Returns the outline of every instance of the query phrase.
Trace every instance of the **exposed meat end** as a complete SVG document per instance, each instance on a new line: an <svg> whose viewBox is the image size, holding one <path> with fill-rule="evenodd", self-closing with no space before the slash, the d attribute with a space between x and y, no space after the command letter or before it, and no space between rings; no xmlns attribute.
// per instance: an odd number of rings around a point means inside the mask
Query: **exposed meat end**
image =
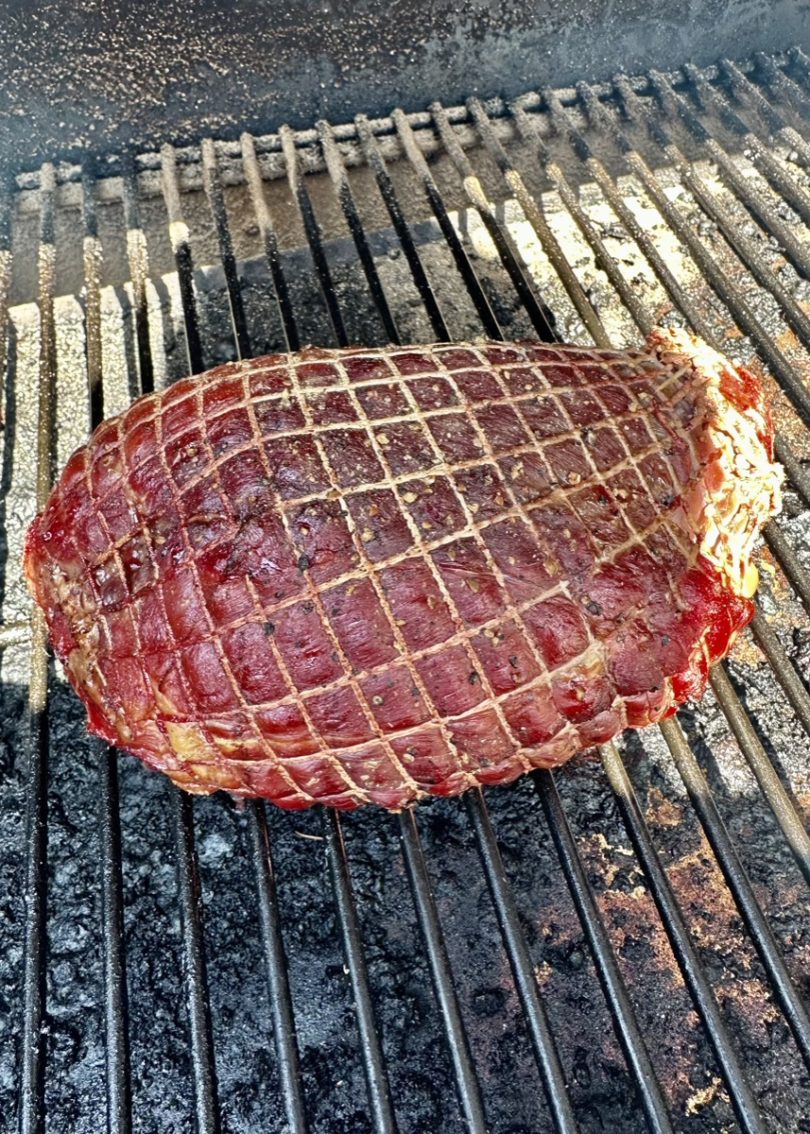
<svg viewBox="0 0 810 1134"><path fill-rule="evenodd" d="M772 425L760 386L752 376L683 333L655 331L643 349L619 352L566 346L481 343L379 349L311 350L225 366L138 400L124 414L103 423L72 457L28 536L24 570L45 613L55 651L88 710L90 730L139 757L190 792L264 796L285 807L381 805L399 809L429 794L454 795L474 785L506 783L527 770L561 764L578 750L664 717L705 689L708 671L750 619L757 576L749 558L760 528L778 508L781 473L772 461Z"/></svg>

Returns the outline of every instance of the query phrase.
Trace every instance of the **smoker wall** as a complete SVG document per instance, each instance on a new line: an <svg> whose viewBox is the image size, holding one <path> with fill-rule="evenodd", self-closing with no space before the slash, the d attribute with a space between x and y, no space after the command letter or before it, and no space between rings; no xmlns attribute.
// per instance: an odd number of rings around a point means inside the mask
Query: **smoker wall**
<svg viewBox="0 0 810 1134"><path fill-rule="evenodd" d="M546 0L532 4L522 0L305 0L301 3L248 0L4 0L0 5L0 161L19 169L47 156L197 138L203 129L223 133L235 123L272 131L283 121L304 126L323 114L339 121L360 110L386 112L395 104L416 110L435 98L455 103L473 93L510 95L547 81L559 85L581 78L601 79L620 69L630 72L751 53L755 49L778 49L797 43L810 46L810 5L804 0Z"/></svg>

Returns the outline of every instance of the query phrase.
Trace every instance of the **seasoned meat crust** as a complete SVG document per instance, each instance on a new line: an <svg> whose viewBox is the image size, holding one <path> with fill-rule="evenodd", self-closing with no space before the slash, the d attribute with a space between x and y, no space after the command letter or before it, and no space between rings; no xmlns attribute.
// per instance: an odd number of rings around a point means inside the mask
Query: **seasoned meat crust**
<svg viewBox="0 0 810 1134"><path fill-rule="evenodd" d="M529 769L560 765L580 749L661 718L704 690L708 672L750 619L757 576L749 557L760 528L778 507L781 474L772 461L772 426L759 383L684 333L655 331L643 349L618 351L534 344L479 343L350 350L313 349L228 365L136 401L124 414L103 423L72 457L28 536L24 570L46 614L54 650L88 710L90 730L139 757L191 792L265 796L284 807L381 805L399 809L429 794L453 795L473 785L506 783Z"/></svg>

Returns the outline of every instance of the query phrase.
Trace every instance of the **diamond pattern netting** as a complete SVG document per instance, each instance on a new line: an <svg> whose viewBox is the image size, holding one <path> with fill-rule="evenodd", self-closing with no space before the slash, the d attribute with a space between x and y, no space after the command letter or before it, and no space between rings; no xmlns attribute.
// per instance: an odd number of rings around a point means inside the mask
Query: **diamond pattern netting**
<svg viewBox="0 0 810 1134"><path fill-rule="evenodd" d="M699 540L684 521L684 496L704 476L705 376L686 354L485 343L377 350L317 350L229 365L137 401L124 415L103 424L70 461L29 544L29 573L48 612L54 646L88 705L91 727L168 773L188 790L260 793L292 808L313 803L403 805L428 792L450 794L477 783L504 782L533 767L552 765L628 726L656 719L700 686L709 664L751 613L700 560Z"/></svg>

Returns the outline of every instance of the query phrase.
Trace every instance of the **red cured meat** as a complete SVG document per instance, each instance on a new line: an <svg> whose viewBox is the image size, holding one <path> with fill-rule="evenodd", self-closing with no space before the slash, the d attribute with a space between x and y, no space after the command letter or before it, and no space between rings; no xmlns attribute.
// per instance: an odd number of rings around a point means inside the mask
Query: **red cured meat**
<svg viewBox="0 0 810 1134"><path fill-rule="evenodd" d="M485 343L412 348L314 350L229 365L137 401L126 413L103 424L71 459L28 537L25 569L69 678L87 706L91 730L165 772L187 791L262 795L289 809L320 803L348 809L370 802L398 809L428 794L452 795L474 785L508 782L527 770L560 764L580 749L663 717L705 688L707 674L752 616L756 572L748 559L760 527L777 508L781 475L772 462L772 426L758 381L686 334L655 331L643 349L619 352L566 346Z"/></svg>

